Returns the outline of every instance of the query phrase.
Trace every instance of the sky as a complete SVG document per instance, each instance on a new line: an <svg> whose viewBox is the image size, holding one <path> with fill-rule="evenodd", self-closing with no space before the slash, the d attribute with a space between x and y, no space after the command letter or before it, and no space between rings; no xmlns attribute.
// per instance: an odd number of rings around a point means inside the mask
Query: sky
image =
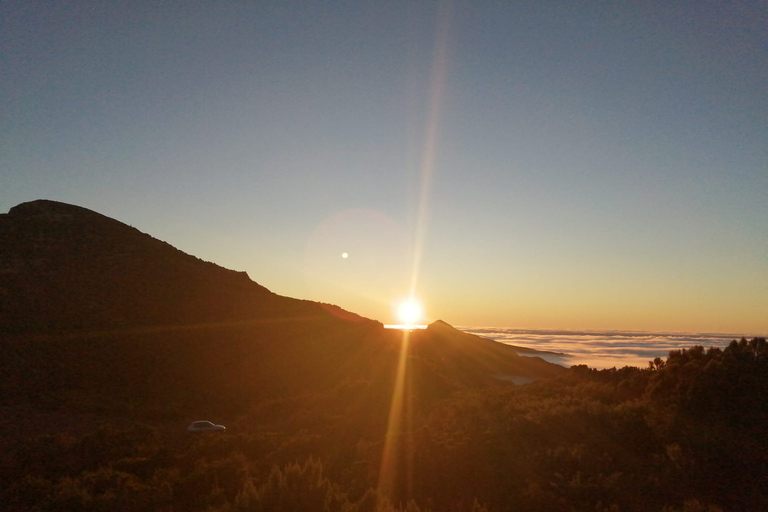
<svg viewBox="0 0 768 512"><path fill-rule="evenodd" d="M756 1L510 2L362 2L25 1L0 3L0 213L31 199L51 199L86 207L131 225L199 258L242 271L277 294L326 302L390 324L398 299L413 295L423 302L425 322L535 329L600 329L766 335L768 322L768 3Z"/></svg>

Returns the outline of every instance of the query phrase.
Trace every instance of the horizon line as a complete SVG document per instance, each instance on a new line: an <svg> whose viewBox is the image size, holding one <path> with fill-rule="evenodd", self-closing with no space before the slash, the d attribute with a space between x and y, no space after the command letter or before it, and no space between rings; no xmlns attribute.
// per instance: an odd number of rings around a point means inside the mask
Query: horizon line
<svg viewBox="0 0 768 512"><path fill-rule="evenodd" d="M406 325L402 324L385 324L384 327L386 329L412 330L417 329L426 329L429 325L421 324Z"/></svg>
<svg viewBox="0 0 768 512"><path fill-rule="evenodd" d="M734 337L743 338L766 337L766 334L758 334L752 333L748 334L738 333L716 332L679 331L659 330L649 331L628 329L624 330L620 329L581 329L533 328L503 327L496 326L466 325L456 325L455 328L461 330L473 330L477 329L492 330L500 330L523 332L535 332L557 334L587 334L585 335L618 334L653 335L672 336L688 335Z"/></svg>

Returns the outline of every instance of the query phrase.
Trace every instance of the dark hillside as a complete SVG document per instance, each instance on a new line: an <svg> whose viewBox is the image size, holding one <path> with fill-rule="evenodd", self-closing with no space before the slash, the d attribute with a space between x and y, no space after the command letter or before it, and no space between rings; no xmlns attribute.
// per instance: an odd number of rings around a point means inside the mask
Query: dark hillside
<svg viewBox="0 0 768 512"><path fill-rule="evenodd" d="M249 279L247 274L226 269L184 253L136 229L87 209L52 201L38 200L16 206L0 217L0 327L5 332L28 333L60 333L66 331L93 331L151 326L188 325L286 316L291 317L323 313L317 304L280 297Z"/></svg>
<svg viewBox="0 0 768 512"><path fill-rule="evenodd" d="M186 254L131 227L86 209L51 201L36 201L20 205L0 217L0 351L0 437L1 465L0 482L7 485L27 477L64 486L61 475L76 476L146 452L148 442L158 454L185 447L191 440L184 430L190 420L207 418L227 423L232 432L249 440L241 449L252 452L255 473L312 456L321 458L330 474L344 479L358 499L376 486L384 440L388 438L394 391L397 387L409 419L392 434L412 436L415 419L426 418L435 405L466 389L509 387L508 376L531 380L563 373L563 368L519 355L510 347L457 331L442 321L413 334L383 329L382 325L331 305L282 297L251 281L244 272L234 272ZM8 494L21 508L44 494L53 509L60 509L61 500L28 482ZM269 451L245 447L256 439L268 439ZM178 498L178 510L194 510L203 506ZM194 495L185 482L178 481L177 493ZM224 448L208 453L209 457L229 456ZM75 499L73 509L88 509L87 503Z"/></svg>
<svg viewBox="0 0 768 512"><path fill-rule="evenodd" d="M134 228L84 208L41 199L17 206L0 218L0 326L4 356L0 363L3 405L31 402L35 409L109 412L150 418L185 418L212 412L232 416L260 402L352 386L361 393L347 405L351 408L371 401L358 398L371 394L377 404L390 392L402 348L407 347L410 389L424 403L443 398L459 388L502 385L499 377L512 375L530 380L562 372L562 368L535 359L518 357L512 348L458 331L439 321L424 332L411 333L405 346L400 331L386 331L381 324L330 305L282 297L251 281L245 273L229 270L191 256Z"/></svg>
<svg viewBox="0 0 768 512"><path fill-rule="evenodd" d="M19 205L0 217L0 501L7 511L180 511L487 512L491 511L706 512L768 510L768 346L763 338L735 341L725 350L695 347L652 362L647 368L596 371L583 366L565 369L536 358L518 356L512 347L460 332L441 320L411 333L383 329L383 325L329 305L278 296L239 273L199 260L130 227L85 209L46 200ZM226 432L198 435L186 433L186 424L202 418L228 425Z"/></svg>

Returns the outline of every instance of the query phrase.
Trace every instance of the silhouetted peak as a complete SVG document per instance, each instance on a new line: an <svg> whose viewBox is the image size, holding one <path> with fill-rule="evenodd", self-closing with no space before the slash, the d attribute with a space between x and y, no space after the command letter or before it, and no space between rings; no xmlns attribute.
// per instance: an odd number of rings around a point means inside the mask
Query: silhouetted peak
<svg viewBox="0 0 768 512"><path fill-rule="evenodd" d="M437 320L432 323L428 325L427 330L430 331L439 331L443 332L449 330L459 332L458 330L453 327L453 326L442 320Z"/></svg>
<svg viewBox="0 0 768 512"><path fill-rule="evenodd" d="M8 214L0 215L0 241L10 245L24 245L27 251L33 249L37 251L55 249L59 251L82 250L87 246L94 249L97 244L106 252L113 250L115 245L119 246L130 243L146 249L145 244L166 244L124 223L83 207L50 200L36 200L19 204L9 210Z"/></svg>
<svg viewBox="0 0 768 512"><path fill-rule="evenodd" d="M80 206L78 206L56 201L41 199L22 203L9 209L8 215L16 217L35 218L43 218L49 220L69 220L77 217L81 218L86 217L106 217L96 212Z"/></svg>

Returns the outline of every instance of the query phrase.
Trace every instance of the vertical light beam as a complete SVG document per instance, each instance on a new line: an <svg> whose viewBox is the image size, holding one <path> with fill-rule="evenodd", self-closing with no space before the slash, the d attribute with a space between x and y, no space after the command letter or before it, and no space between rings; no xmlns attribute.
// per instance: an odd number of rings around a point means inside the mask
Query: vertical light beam
<svg viewBox="0 0 768 512"><path fill-rule="evenodd" d="M446 74L451 7L449 2L441 2L438 7L437 22L433 61L431 70L428 112L421 162L421 180L414 238L414 245L410 289L410 298L415 297L428 220L429 202L434 172ZM379 490L386 496L393 497L401 480L399 471L404 470L406 479L411 479L411 469L412 448L409 443L411 432L411 412L406 400L406 380L408 372L407 366L410 340L410 332L404 329L400 349L388 419L388 424L382 456L379 477ZM399 459L404 454L405 462ZM403 429L404 422L407 428Z"/></svg>
<svg viewBox="0 0 768 512"><path fill-rule="evenodd" d="M403 434L402 425L406 415L405 398L405 387L407 371L407 364L410 340L410 333L407 329L403 331L389 413L387 429L381 461L378 489L386 496L392 497L397 487L398 477L398 468L402 465L400 460L401 448L401 438Z"/></svg>
<svg viewBox="0 0 768 512"><path fill-rule="evenodd" d="M439 6L432 68L431 69L428 113L421 162L421 180L416 221L410 290L411 297L415 296L423 250L424 241L428 223L429 202L435 166L437 142L441 117L446 75L451 8L449 2L441 2Z"/></svg>

